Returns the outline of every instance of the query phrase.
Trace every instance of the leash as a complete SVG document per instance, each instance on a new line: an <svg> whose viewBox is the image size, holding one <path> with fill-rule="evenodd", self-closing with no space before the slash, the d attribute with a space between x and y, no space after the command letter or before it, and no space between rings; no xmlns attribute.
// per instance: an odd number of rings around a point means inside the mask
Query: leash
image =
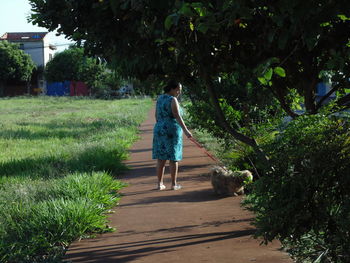
<svg viewBox="0 0 350 263"><path fill-rule="evenodd" d="M190 137L189 140L193 142L197 147L202 149L205 154L210 158L217 163L220 163L219 160L212 155L197 141L192 137Z"/></svg>

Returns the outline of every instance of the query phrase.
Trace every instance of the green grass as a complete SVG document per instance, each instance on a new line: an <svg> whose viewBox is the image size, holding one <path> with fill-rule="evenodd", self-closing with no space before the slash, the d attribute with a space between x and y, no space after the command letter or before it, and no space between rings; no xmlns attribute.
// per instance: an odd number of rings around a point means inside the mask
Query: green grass
<svg viewBox="0 0 350 263"><path fill-rule="evenodd" d="M117 192L125 185L114 178L127 169L121 162L127 157L127 148L138 138L137 129L151 106L151 100L124 100L112 101L72 98L44 98L22 98L0 99L0 262L50 262L59 261L65 249L73 240L98 232L111 231L107 225L106 212L117 203L120 197Z"/></svg>

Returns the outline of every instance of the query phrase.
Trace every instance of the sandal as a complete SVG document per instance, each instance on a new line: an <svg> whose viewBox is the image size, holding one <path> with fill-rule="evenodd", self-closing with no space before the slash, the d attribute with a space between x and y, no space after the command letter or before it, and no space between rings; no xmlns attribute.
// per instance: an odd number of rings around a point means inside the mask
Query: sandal
<svg viewBox="0 0 350 263"><path fill-rule="evenodd" d="M158 186L158 190L165 190L166 188L167 187L163 184L159 184Z"/></svg>
<svg viewBox="0 0 350 263"><path fill-rule="evenodd" d="M178 184L174 185L170 188L173 190L178 190L182 189L182 186Z"/></svg>

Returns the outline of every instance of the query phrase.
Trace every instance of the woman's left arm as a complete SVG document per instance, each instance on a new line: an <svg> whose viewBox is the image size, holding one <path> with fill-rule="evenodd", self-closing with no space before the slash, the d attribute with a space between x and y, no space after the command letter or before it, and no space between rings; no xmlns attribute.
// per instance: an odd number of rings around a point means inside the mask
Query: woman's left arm
<svg viewBox="0 0 350 263"><path fill-rule="evenodd" d="M178 101L175 97L172 99L171 106L173 115L179 124L182 128L185 134L188 138L192 137L192 135L190 131L189 131L182 118L180 114Z"/></svg>
<svg viewBox="0 0 350 263"><path fill-rule="evenodd" d="M158 121L157 118L157 108L156 106L155 112L155 116L156 122Z"/></svg>

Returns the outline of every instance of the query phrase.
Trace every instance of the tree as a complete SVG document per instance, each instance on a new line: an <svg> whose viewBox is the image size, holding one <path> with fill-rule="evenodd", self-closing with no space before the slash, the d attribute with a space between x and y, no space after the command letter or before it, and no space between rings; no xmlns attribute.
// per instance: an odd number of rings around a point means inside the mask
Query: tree
<svg viewBox="0 0 350 263"><path fill-rule="evenodd" d="M104 70L103 66L97 63L96 59L89 57L85 56L83 48L72 47L55 55L51 61L47 63L45 71L45 75L46 79L50 82L62 82L68 80L83 81L87 83L88 85L93 86L103 72Z"/></svg>
<svg viewBox="0 0 350 263"><path fill-rule="evenodd" d="M207 54L205 45L201 50L188 49L188 51L173 55L178 51L182 51L178 48L173 48L173 42L178 41L171 37L163 39L167 33L164 22L168 15L173 9L173 1L151 1L150 3L142 1L101 1L97 3L93 1L58 1L53 0L45 2L33 0L31 1L34 13L31 19L36 23L52 30L56 28L63 33L78 41L85 39L84 45L87 51L103 55L111 60L117 61L125 76L135 76L141 79L153 74L160 76L169 75L181 77L185 83L191 85L198 77L203 78L204 73L196 67L205 68ZM235 138L255 147L257 146L255 141L228 126L223 120L222 124ZM218 109L217 97L214 104ZM201 55L196 61L196 53ZM185 43L185 39L181 39L181 43ZM208 81L208 73L204 77ZM221 113L220 119L225 120ZM218 72L212 72L214 77ZM187 30L187 26L181 29Z"/></svg>
<svg viewBox="0 0 350 263"><path fill-rule="evenodd" d="M0 66L1 64L0 71L0 96L3 92L3 88L6 82L10 80L29 81L31 77L32 73L35 68L35 65L30 56L19 49L19 45L11 43L7 41L0 41Z"/></svg>
<svg viewBox="0 0 350 263"><path fill-rule="evenodd" d="M276 1L230 0L214 1L155 1L137 0L65 1L51 0L45 1L31 0L33 10L32 21L51 30L57 29L77 41L82 41L87 51L96 54L101 54L109 60L115 61L124 76L135 76L141 79L154 75L164 78L166 76L178 78L191 89L192 98L203 103L204 108L210 106L211 111L205 111L209 121L207 127L217 127L233 138L250 146L266 160L253 134L242 131L240 120L230 119L233 111L243 111L250 112L236 103L237 91L244 90L266 98L265 102L253 106L264 107L276 99L286 113L293 118L299 117L292 107L296 95L302 98L307 114L315 114L320 110L323 100L330 96L331 92L318 102L315 95L316 85L324 72L331 74L334 85L332 91L339 95L335 109L350 107L350 95L345 93L345 89L349 87L349 42L350 22L349 18L350 2L344 0L335 2L327 0L312 1L307 3L301 0L291 2L282 0ZM231 87L227 88L220 84L220 79L232 82ZM246 103L251 106L255 99L251 97Z"/></svg>
<svg viewBox="0 0 350 263"><path fill-rule="evenodd" d="M296 90L303 98L307 114L316 114L323 104L316 101L315 93L316 85L323 71L331 72L335 90L341 95L337 101L339 107L350 107L350 95L343 92L349 85L350 72L348 68L350 27L349 18L350 3L344 0L335 2L327 0L311 1L264 1L243 0L231 1L227 0L217 1L159 1L133 0L67 1L51 0L45 1L31 0L33 13L30 20L50 30L57 29L77 41L82 41L88 52L102 54L110 60L116 60L123 74L144 78L151 75L180 77L188 87L200 86L211 100L215 114L215 123L234 138L249 145L260 153L260 148L254 138L246 135L233 126L220 105L220 99L228 101L232 94L229 89L222 93L217 84L220 76L236 73L236 85L245 88L252 86L265 86L266 94L277 99L284 111L295 119L298 115L291 107L292 95Z"/></svg>
<svg viewBox="0 0 350 263"><path fill-rule="evenodd" d="M350 95L344 91L349 88L350 69L349 65L350 51L350 2L343 0L292 1L278 0L274 1L236 0L211 1L207 0L188 1L144 0L87 0L83 1L31 0L33 10L32 21L51 30L57 29L77 41L81 41L90 53L103 54L107 59L117 61L123 74L144 78L151 75L161 77L177 77L189 88L193 99L198 104L202 103L203 115L211 120L207 125L225 131L225 134L250 146L264 157L254 135L239 128L241 119L237 118L235 112L244 113L244 109L234 98L240 98L251 91L268 100L258 104L259 109L268 104L269 98L276 100L286 113L295 119L296 124L318 113L322 108L322 103L333 91L338 94L332 111L350 107ZM288 167L282 166L280 173L269 171L280 179L275 185L280 195L266 195L280 200L287 212L291 211L284 192L278 183L288 180L298 186L299 181L289 176L295 173L307 181L311 178L308 173L288 161L289 155L280 161L281 166L288 162ZM316 84L326 76L333 82L333 89L318 102L315 98ZM271 224L274 213L270 203L266 202L260 211L264 214L272 238L277 237L282 233ZM301 163L314 171L328 163L301 158ZM302 98L306 116L301 117L293 109L295 97ZM299 144L300 149L293 147L293 140L288 145L293 151L309 153L307 146L308 139ZM321 228L313 221L308 221L317 234L322 234ZM329 173L313 173L322 182L326 180ZM298 134L315 129L318 124L314 126L305 125ZM330 132L325 147L337 136ZM322 198L328 198L327 193L329 186L325 185ZM261 200L267 191L260 191L256 199ZM324 142L315 136L316 148ZM306 194L320 194L317 187ZM304 185L312 188L316 185L312 180ZM334 180L335 187L343 186L342 181ZM255 102L253 96L245 101L250 105ZM338 149L331 147L332 151L342 152L341 144ZM272 178L265 176L261 184ZM301 229L299 237L307 232ZM303 228L302 224L296 222L297 227ZM308 200L305 205L314 205ZM339 210L326 211L331 214ZM210 108L206 108L210 99ZM270 188L269 183L263 187ZM302 206L297 211L304 210Z"/></svg>

